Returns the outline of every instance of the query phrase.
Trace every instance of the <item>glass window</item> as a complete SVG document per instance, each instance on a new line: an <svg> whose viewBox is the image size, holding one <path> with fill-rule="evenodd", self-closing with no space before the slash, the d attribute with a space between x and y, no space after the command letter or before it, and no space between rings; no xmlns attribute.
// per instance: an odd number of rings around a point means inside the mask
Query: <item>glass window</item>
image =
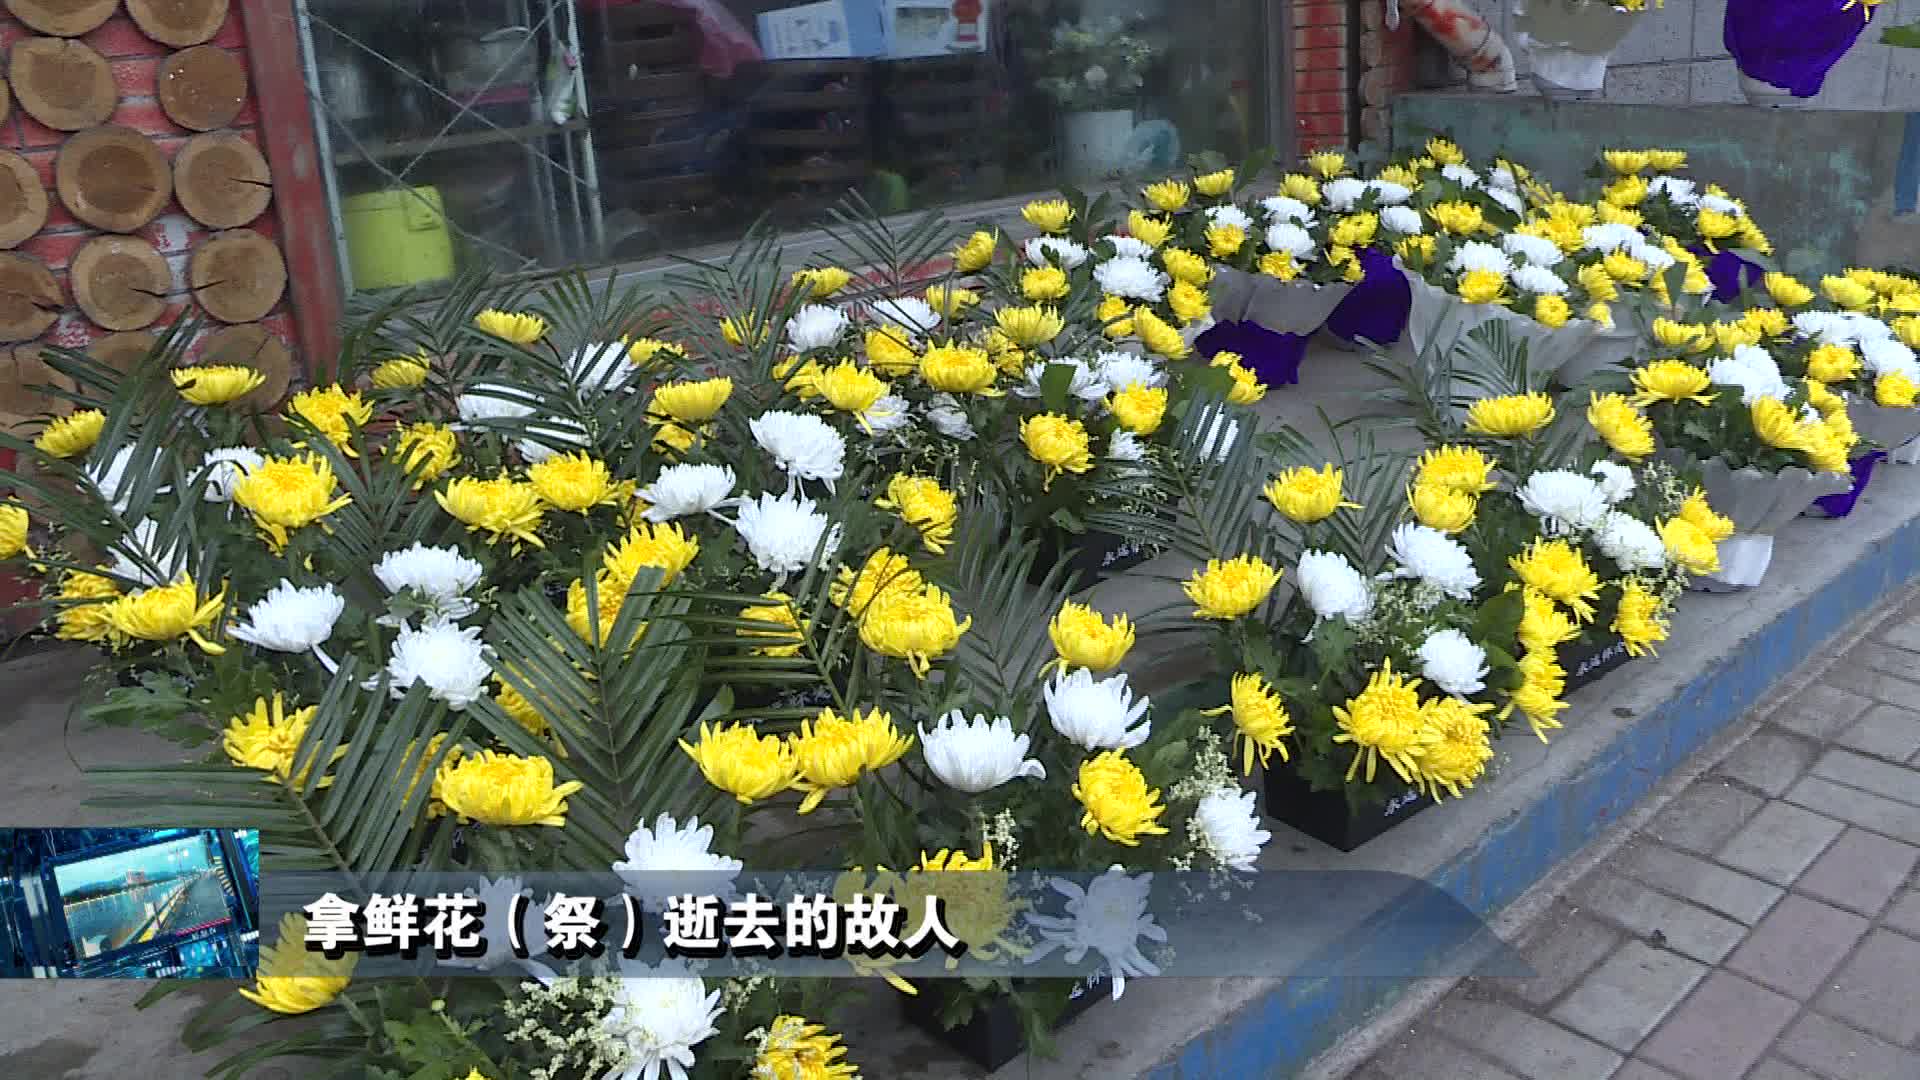
<svg viewBox="0 0 1920 1080"><path fill-rule="evenodd" d="M1173 168L1188 154L1211 149L1236 159L1270 143L1267 0L1203 0L1199 9L1170 0L390 0L304 0L303 11L317 118L323 131L341 258L355 291L423 284L475 265L516 272L641 259L738 237L758 218L803 228L852 188L883 212L905 212L1013 196L1069 182L1092 186Z"/></svg>

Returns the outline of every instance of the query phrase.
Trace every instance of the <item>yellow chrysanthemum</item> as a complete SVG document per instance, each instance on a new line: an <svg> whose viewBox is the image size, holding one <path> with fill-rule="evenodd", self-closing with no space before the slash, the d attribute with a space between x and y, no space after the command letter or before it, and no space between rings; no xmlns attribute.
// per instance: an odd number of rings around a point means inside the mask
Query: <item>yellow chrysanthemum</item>
<svg viewBox="0 0 1920 1080"><path fill-rule="evenodd" d="M951 651L972 623L972 618L958 619L947 594L936 586L924 585L916 590L888 589L879 594L866 609L859 625L861 642L875 653L907 661L915 676L925 678L933 661Z"/></svg>
<svg viewBox="0 0 1920 1080"><path fill-rule="evenodd" d="M1409 486L1408 495L1409 505L1417 520L1423 525L1448 534L1458 533L1472 523L1477 512L1477 499L1470 494L1433 483L1416 483Z"/></svg>
<svg viewBox="0 0 1920 1080"><path fill-rule="evenodd" d="M1469 406L1467 430L1473 433L1497 437L1522 437L1532 435L1553 421L1556 412L1549 395L1537 392L1478 399Z"/></svg>
<svg viewBox="0 0 1920 1080"><path fill-rule="evenodd" d="M1610 626L1611 631L1620 635L1630 657L1655 654L1654 646L1667 639L1668 626L1662 604L1658 597L1648 592L1636 581L1631 579L1623 586L1615 617Z"/></svg>
<svg viewBox="0 0 1920 1080"><path fill-rule="evenodd" d="M1619 294L1618 284L1601 262L1595 262L1580 267L1576 273L1576 279L1592 300L1597 303L1608 302L1618 299Z"/></svg>
<svg viewBox="0 0 1920 1080"><path fill-rule="evenodd" d="M1717 544L1702 527L1684 517L1676 517L1660 523L1659 530L1667 556L1676 565L1690 573L1700 575L1716 573L1720 568Z"/></svg>
<svg viewBox="0 0 1920 1080"><path fill-rule="evenodd" d="M1339 152L1328 150L1321 150L1307 156L1305 160L1308 167L1315 175L1324 180L1336 178L1346 172L1347 165L1345 156Z"/></svg>
<svg viewBox="0 0 1920 1080"><path fill-rule="evenodd" d="M129 639L163 643L185 638L210 655L221 655L226 649L201 635L201 631L218 619L225 603L225 590L203 601L191 576L184 575L170 584L140 590L121 597L109 606L105 615L115 631Z"/></svg>
<svg viewBox="0 0 1920 1080"><path fill-rule="evenodd" d="M1784 450L1805 450L1808 446L1811 435L1797 410L1772 397L1759 397L1749 406L1749 413L1756 435L1768 445Z"/></svg>
<svg viewBox="0 0 1920 1080"><path fill-rule="evenodd" d="M1773 301L1783 307L1793 307L1805 304L1811 301L1814 295L1812 290L1791 276L1781 272L1769 272L1762 278L1762 284Z"/></svg>
<svg viewBox="0 0 1920 1080"><path fill-rule="evenodd" d="M350 444L353 429L363 427L371 421L373 413L372 406L357 392L350 392L336 385L308 389L295 395L288 403L289 417L298 419L318 432L332 444L352 455Z"/></svg>
<svg viewBox="0 0 1920 1080"><path fill-rule="evenodd" d="M730 397L733 387L732 380L727 377L717 377L703 380L670 382L656 387L652 395L651 412L669 417L683 424L700 424L711 420Z"/></svg>
<svg viewBox="0 0 1920 1080"><path fill-rule="evenodd" d="M1915 405L1916 395L1920 395L1920 388L1904 374L1898 371L1889 371L1877 376L1874 386L1875 403L1882 407L1909 408Z"/></svg>
<svg viewBox="0 0 1920 1080"><path fill-rule="evenodd" d="M784 592L770 591L763 596L764 604L746 606L741 609L740 618L748 621L771 624L785 629L756 629L740 628L735 632L740 637L768 643L755 645L749 650L755 655L786 657L798 655L803 644L802 626L792 597Z"/></svg>
<svg viewBox="0 0 1920 1080"><path fill-rule="evenodd" d="M1270 252L1260 256L1257 267L1262 274L1283 282L1290 282L1296 279L1301 271L1301 267L1292 254L1287 252ZM1431 237L1408 237L1395 247L1403 260L1416 267L1420 265L1403 248L1412 241L1427 240L1431 249Z"/></svg>
<svg viewBox="0 0 1920 1080"><path fill-rule="evenodd" d="M283 695L276 691L271 698L257 697L250 711L230 718L223 734L222 748L235 766L257 769L268 774L266 779L284 784L304 784L306 772L295 778L293 770L302 741L317 710L317 706L289 709ZM324 778L321 786L330 783L331 778Z"/></svg>
<svg viewBox="0 0 1920 1080"><path fill-rule="evenodd" d="M1245 616L1266 600L1282 576L1282 571L1269 565L1257 556L1248 554L1226 560L1210 559L1204 569L1196 572L1183 584L1184 592L1196 607L1195 618L1230 620Z"/></svg>
<svg viewBox="0 0 1920 1080"><path fill-rule="evenodd" d="M1645 151L1651 168L1659 172L1672 172L1686 167L1688 153L1683 150L1650 149Z"/></svg>
<svg viewBox="0 0 1920 1080"><path fill-rule="evenodd" d="M928 287L924 292L924 297L929 306L944 319L952 319L957 315L978 305L981 300L980 294L972 290L951 285L937 284Z"/></svg>
<svg viewBox="0 0 1920 1080"><path fill-rule="evenodd" d="M1563 726L1555 717L1568 706L1561 696L1565 690L1565 673L1551 650L1526 651L1518 663L1522 684L1511 692L1507 711L1517 707L1527 719L1533 732L1543 743L1547 741L1546 732Z"/></svg>
<svg viewBox="0 0 1920 1080"><path fill-rule="evenodd" d="M375 389L390 391L415 389L424 384L431 374L431 365L425 355L413 357L396 357L388 359L375 367L370 374L370 382Z"/></svg>
<svg viewBox="0 0 1920 1080"><path fill-rule="evenodd" d="M1235 727L1233 741L1240 746L1244 773L1250 776L1256 759L1264 769L1276 751L1284 763L1291 758L1284 738L1294 733L1292 721L1279 694L1258 673L1239 673L1230 682L1230 704L1202 712L1208 716L1230 714Z"/></svg>
<svg viewBox="0 0 1920 1080"><path fill-rule="evenodd" d="M85 453L98 443L106 423L105 414L98 409L87 409L51 420L34 441L35 448L51 457L65 459Z"/></svg>
<svg viewBox="0 0 1920 1080"><path fill-rule="evenodd" d="M1171 234L1171 224L1165 219L1153 216L1138 210L1129 212L1127 223L1127 231L1130 236L1143 242L1154 248L1160 247Z"/></svg>
<svg viewBox="0 0 1920 1080"><path fill-rule="evenodd" d="M433 797L462 821L497 826L565 826L568 796L585 786L580 780L556 784L552 761L542 756L524 757L483 749L477 753L462 756L456 761L450 756L434 778Z"/></svg>
<svg viewBox="0 0 1920 1080"><path fill-rule="evenodd" d="M1217 198L1231 192L1236 179L1235 169L1227 168L1199 175L1194 178L1193 186L1201 195L1211 198Z"/></svg>
<svg viewBox="0 0 1920 1080"><path fill-rule="evenodd" d="M1649 187L1646 180L1636 175L1624 176L1605 186L1602 196L1605 202L1615 207L1625 208L1638 206L1647 199Z"/></svg>
<svg viewBox="0 0 1920 1080"><path fill-rule="evenodd" d="M1170 360L1182 360L1191 353L1191 346L1177 329L1159 317L1149 307L1141 306L1135 309L1133 321L1136 334L1141 342L1150 352Z"/></svg>
<svg viewBox="0 0 1920 1080"><path fill-rule="evenodd" d="M919 362L921 378L933 389L950 393L992 393L999 371L985 350L957 345L939 345L929 349Z"/></svg>
<svg viewBox="0 0 1920 1080"><path fill-rule="evenodd" d="M1030 348L1050 342L1063 331L1065 323L1058 311L1050 307L1038 306L1002 308L995 313L995 325L1010 341L1023 348Z"/></svg>
<svg viewBox="0 0 1920 1080"><path fill-rule="evenodd" d="M1069 296L1071 289L1070 282L1064 270L1053 266L1030 268L1022 272L1020 279L1021 294L1028 301L1034 303L1059 300Z"/></svg>
<svg viewBox="0 0 1920 1080"><path fill-rule="evenodd" d="M1636 391L1631 400L1633 404L1643 406L1660 402L1692 401L1701 404L1711 404L1712 398L1709 393L1711 382L1708 372L1703 368L1674 359L1662 359L1653 362L1633 372L1630 378Z"/></svg>
<svg viewBox="0 0 1920 1080"><path fill-rule="evenodd" d="M1757 332L1762 339L1783 336L1791 329L1792 325L1785 313L1777 308L1763 307L1755 307L1747 310L1741 317L1740 322Z"/></svg>
<svg viewBox="0 0 1920 1080"><path fill-rule="evenodd" d="M1227 397L1229 403L1237 405L1252 405L1263 399L1268 391L1266 385L1260 382L1256 373L1242 363L1243 357L1236 352L1222 351L1215 354L1209 366L1225 369L1232 381Z"/></svg>
<svg viewBox="0 0 1920 1080"><path fill-rule="evenodd" d="M1469 703L1457 697L1448 696L1426 702L1421 707L1422 720L1433 737L1423 745L1416 763L1415 785L1437 801L1443 790L1457 799L1473 787L1494 755L1490 742L1491 728L1483 714L1491 710L1494 705Z"/></svg>
<svg viewBox="0 0 1920 1080"><path fill-rule="evenodd" d="M450 428L432 423L417 423L403 426L395 435L391 458L412 477L415 491L434 481L461 462L457 436Z"/></svg>
<svg viewBox="0 0 1920 1080"><path fill-rule="evenodd" d="M1563 540L1537 539L1525 549L1509 559L1509 565L1523 585L1534 589L1570 609L1581 622L1590 621L1594 616L1593 600L1597 599L1600 581L1578 548Z"/></svg>
<svg viewBox="0 0 1920 1080"><path fill-rule="evenodd" d="M1309 524L1323 520L1341 508L1362 509L1361 505L1343 500L1343 470L1329 464L1317 469L1301 466L1285 469L1266 485L1263 494L1279 513L1296 523Z"/></svg>
<svg viewBox="0 0 1920 1080"><path fill-rule="evenodd" d="M622 485L615 481L607 465L585 451L566 454L557 454L528 468L528 482L543 501L552 508L567 512L583 513L596 506L610 504L620 499L624 493Z"/></svg>
<svg viewBox="0 0 1920 1080"><path fill-rule="evenodd" d="M541 317L528 313L512 313L494 309L486 309L474 317L475 326L483 332L500 339L524 346L531 346L545 336L549 329L548 323Z"/></svg>
<svg viewBox="0 0 1920 1080"><path fill-rule="evenodd" d="M232 501L247 510L264 529L284 531L304 527L351 503L351 496L335 494L337 481L331 464L319 455L307 454L295 457L267 457L261 466L246 473L234 481L231 487Z"/></svg>
<svg viewBox="0 0 1920 1080"><path fill-rule="evenodd" d="M680 739L679 746L694 761L709 785L734 796L741 804L750 804L790 789L797 779L797 767L792 744L776 736L759 734L749 723L715 726L702 722L696 744Z"/></svg>
<svg viewBox="0 0 1920 1080"><path fill-rule="evenodd" d="M953 493L946 490L933 478L902 473L891 476L884 496L876 500L875 505L880 508L893 511L919 532L926 548L937 554L943 552L951 540L958 510L957 500Z"/></svg>
<svg viewBox="0 0 1920 1080"><path fill-rule="evenodd" d="M1096 318L1102 323L1104 336L1116 340L1130 336L1134 333L1134 323L1131 317L1132 307L1124 298L1110 295L1104 297L1096 310ZM1013 349L1011 355L1022 356L1018 349Z"/></svg>
<svg viewBox="0 0 1920 1080"><path fill-rule="evenodd" d="M1167 298L1169 306L1176 318L1184 325L1189 325L1211 315L1212 305L1211 298L1206 291L1189 282L1177 281L1168 290Z"/></svg>
<svg viewBox="0 0 1920 1080"><path fill-rule="evenodd" d="M1149 387L1140 383L1135 383L1109 396L1107 406L1117 422L1123 429L1138 435L1149 435L1158 430L1164 418L1168 402L1168 391L1163 387Z"/></svg>
<svg viewBox="0 0 1920 1080"><path fill-rule="evenodd" d="M1614 452L1630 459L1638 460L1652 453L1656 448L1651 421L1623 395L1617 393L1595 394L1590 395L1590 402L1586 415L1589 424Z"/></svg>
<svg viewBox="0 0 1920 1080"><path fill-rule="evenodd" d="M1517 629L1516 637L1523 650L1551 652L1555 647L1579 637L1578 624L1545 593L1533 588L1524 588L1522 617Z"/></svg>
<svg viewBox="0 0 1920 1080"><path fill-rule="evenodd" d="M1532 313L1533 319L1550 328L1558 328L1564 326L1572 317L1571 307L1563 297L1555 294L1546 293L1536 296Z"/></svg>
<svg viewBox="0 0 1920 1080"><path fill-rule="evenodd" d="M984 231L974 231L952 254L956 270L962 273L974 273L987 267L993 259L997 242L995 233Z"/></svg>
<svg viewBox="0 0 1920 1080"><path fill-rule="evenodd" d="M1126 613L1117 614L1110 621L1089 605L1067 600L1049 623L1048 632L1060 665L1065 668L1086 668L1096 672L1105 672L1118 666L1135 642L1135 628Z"/></svg>
<svg viewBox="0 0 1920 1080"><path fill-rule="evenodd" d="M804 291L811 299L820 300L829 298L840 292L852 281L853 275L847 270L837 267L805 268L795 272L789 280L794 288Z"/></svg>
<svg viewBox="0 0 1920 1080"><path fill-rule="evenodd" d="M1447 445L1432 449L1423 454L1417 464L1415 482L1421 485L1433 485L1470 495L1480 495L1492 489L1494 485L1492 478L1493 462L1477 448Z"/></svg>
<svg viewBox="0 0 1920 1080"><path fill-rule="evenodd" d="M1462 165L1466 163L1466 156L1459 146L1451 140L1441 137L1433 137L1428 139L1424 147L1425 155L1438 165Z"/></svg>
<svg viewBox="0 0 1920 1080"><path fill-rule="evenodd" d="M288 913L280 920L278 940L260 950L255 986L237 990L240 996L268 1010L285 1015L299 1015L311 1012L330 1004L349 984L360 954L350 951L335 960L306 948L307 921L304 916Z"/></svg>
<svg viewBox="0 0 1920 1080"><path fill-rule="evenodd" d="M265 375L256 369L235 365L217 365L213 366L191 366L174 369L170 373L171 381L183 400L196 406L213 407L229 404L251 393L265 383Z"/></svg>
<svg viewBox="0 0 1920 1080"><path fill-rule="evenodd" d="M1318 181L1310 176L1298 173L1289 173L1282 178L1280 189L1281 194L1295 199L1309 206L1316 206L1321 202L1322 196Z"/></svg>
<svg viewBox="0 0 1920 1080"><path fill-rule="evenodd" d="M628 342L627 357L629 363L639 368L653 368L669 362L683 362L687 360L686 349L675 343L653 338L640 338Z"/></svg>
<svg viewBox="0 0 1920 1080"><path fill-rule="evenodd" d="M112 580L99 574L70 569L62 576L60 589L52 596L56 604L55 637L62 640L119 646L126 637L115 628L110 613L121 594Z"/></svg>
<svg viewBox="0 0 1920 1080"><path fill-rule="evenodd" d="M1190 200L1191 190L1186 183L1171 179L1165 179L1149 185L1143 189L1142 194L1156 209L1164 213L1175 213L1184 209Z"/></svg>
<svg viewBox="0 0 1920 1080"><path fill-rule="evenodd" d="M1218 259L1230 258L1238 252L1246 241L1246 232L1241 226L1230 224L1215 224L1207 228L1204 235L1211 256Z"/></svg>
<svg viewBox="0 0 1920 1080"><path fill-rule="evenodd" d="M20 506L0 502L0 560L11 559L30 552L28 542L31 521L28 511Z"/></svg>
<svg viewBox="0 0 1920 1080"><path fill-rule="evenodd" d="M1370 245L1378 232L1379 224L1378 215L1372 212L1362 212L1341 217L1334 225L1329 234L1329 243L1337 246L1358 248Z"/></svg>
<svg viewBox="0 0 1920 1080"><path fill-rule="evenodd" d="M435 496L438 503L446 512L467 526L469 532L486 533L489 545L511 540L516 548L522 543L545 548L537 532L542 523L546 504L532 484L517 482L504 474L493 479L457 478Z"/></svg>
<svg viewBox="0 0 1920 1080"><path fill-rule="evenodd" d="M866 767L866 750L859 728L830 709L823 709L814 719L803 721L799 732L789 737L796 774L794 788L807 794L797 810L802 815L810 813L833 791L853 786Z"/></svg>
<svg viewBox="0 0 1920 1080"><path fill-rule="evenodd" d="M1864 311L1874 303L1876 297L1873 289L1852 279L1837 275L1827 275L1822 278L1820 285L1821 292L1836 304L1849 311Z"/></svg>
<svg viewBox="0 0 1920 1080"><path fill-rule="evenodd" d="M1356 751L1345 777L1350 783L1357 774L1370 784L1375 778L1378 762L1384 760L1404 782L1415 783L1419 758L1427 745L1439 737L1423 720L1418 692L1420 679L1408 679L1393 672L1390 657L1357 696L1332 710L1339 730L1332 736L1332 742L1353 744Z"/></svg>
<svg viewBox="0 0 1920 1080"><path fill-rule="evenodd" d="M1824 344L1816 347L1809 353L1807 363L1807 377L1829 384L1848 380L1858 374L1861 360L1849 346L1839 344Z"/></svg>
<svg viewBox="0 0 1920 1080"><path fill-rule="evenodd" d="M1428 216L1443 230L1456 236L1470 236L1481 232L1486 226L1483 211L1476 205L1462 201L1455 200L1437 203L1427 209Z"/></svg>
<svg viewBox="0 0 1920 1080"><path fill-rule="evenodd" d="M1070 793L1083 805L1082 825L1088 834L1097 834L1124 846L1138 846L1141 837L1163 835L1168 831L1158 822L1165 809L1158 789L1150 789L1141 771L1118 750L1109 750L1083 761Z"/></svg>
<svg viewBox="0 0 1920 1080"><path fill-rule="evenodd" d="M911 565L906 557L883 547L872 552L857 572L849 567L841 567L828 595L831 602L849 611L856 617L863 617L881 596L896 591L919 591L924 583L922 577Z"/></svg>
<svg viewBox="0 0 1920 1080"><path fill-rule="evenodd" d="M886 375L897 376L911 374L920 365L920 356L901 330L875 328L867 331L864 340L865 350L870 367Z"/></svg>
<svg viewBox="0 0 1920 1080"><path fill-rule="evenodd" d="M820 369L812 380L812 388L836 409L860 417L888 392L888 384L870 370L849 360Z"/></svg>
<svg viewBox="0 0 1920 1080"><path fill-rule="evenodd" d="M1160 253L1162 264L1174 281L1187 283L1199 287L1207 286L1213 278L1213 268L1203 256L1181 248L1170 248Z"/></svg>
<svg viewBox="0 0 1920 1080"><path fill-rule="evenodd" d="M858 1080L859 1070L853 1065L841 1060L847 1052L838 1035L824 1033L825 1029L798 1016L781 1015L769 1025L759 1044L749 1080Z"/></svg>
<svg viewBox="0 0 1920 1080"><path fill-rule="evenodd" d="M1731 214L1708 208L1702 208L1696 214L1695 225L1702 239L1709 250L1717 251L1719 243L1737 234L1740 230L1739 221Z"/></svg>
<svg viewBox="0 0 1920 1080"><path fill-rule="evenodd" d="M1080 421L1055 413L1046 413L1022 420L1020 427L1021 439L1029 455L1047 469L1043 489L1062 473L1085 473L1092 468L1090 436Z"/></svg>
<svg viewBox="0 0 1920 1080"><path fill-rule="evenodd" d="M755 348L766 342L771 332L770 324L762 321L755 315L749 313L736 317L726 317L721 320L720 327L723 339L727 344L735 348Z"/></svg>
<svg viewBox="0 0 1920 1080"><path fill-rule="evenodd" d="M1403 237L1394 247L1395 254L1406 264L1416 270L1423 270L1434 261L1437 244L1433 235L1423 235ZM1266 266L1263 258L1262 272L1269 272ZM1280 279L1291 280L1291 275ZM1290 263L1292 256L1287 256Z"/></svg>
<svg viewBox="0 0 1920 1080"><path fill-rule="evenodd" d="M1832 390L1822 383L1810 377L1802 381L1807 394L1808 403L1824 417L1846 408L1846 399Z"/></svg>
<svg viewBox="0 0 1920 1080"><path fill-rule="evenodd" d="M530 734L540 738L546 736L552 728L546 711L537 706L500 675L496 674L493 678L496 689L494 700L506 715L512 719Z"/></svg>
<svg viewBox="0 0 1920 1080"><path fill-rule="evenodd" d="M1060 198L1052 200L1037 200L1027 203L1022 210L1022 216L1031 225L1045 233L1056 234L1064 231L1067 225L1074 218L1074 212L1068 203Z"/></svg>
<svg viewBox="0 0 1920 1080"><path fill-rule="evenodd" d="M1461 274L1457 284L1457 291L1461 300L1469 304L1503 305L1511 301L1506 292L1507 278L1497 270L1487 269L1472 269Z"/></svg>

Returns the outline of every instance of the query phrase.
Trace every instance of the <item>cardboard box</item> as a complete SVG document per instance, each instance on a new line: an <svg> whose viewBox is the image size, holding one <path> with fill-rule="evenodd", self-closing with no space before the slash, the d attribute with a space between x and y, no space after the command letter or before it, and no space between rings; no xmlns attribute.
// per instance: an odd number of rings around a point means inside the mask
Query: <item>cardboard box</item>
<svg viewBox="0 0 1920 1080"><path fill-rule="evenodd" d="M983 52L987 40L991 0L883 0L886 30L886 58L905 59Z"/></svg>
<svg viewBox="0 0 1920 1080"><path fill-rule="evenodd" d="M880 10L873 0L819 0L812 3L762 13L757 18L758 38L764 57L770 60L873 58L885 55L886 33Z"/></svg>

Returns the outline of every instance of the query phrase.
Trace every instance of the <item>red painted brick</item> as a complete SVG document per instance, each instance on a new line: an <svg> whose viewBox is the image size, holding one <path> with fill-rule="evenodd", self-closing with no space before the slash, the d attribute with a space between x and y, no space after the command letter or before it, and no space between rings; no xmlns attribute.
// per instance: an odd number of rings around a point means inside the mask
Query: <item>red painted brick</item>
<svg viewBox="0 0 1920 1080"><path fill-rule="evenodd" d="M111 120L154 137L157 143L167 138L182 140L192 133L176 125L167 117L158 100L148 99L124 99L119 102Z"/></svg>
<svg viewBox="0 0 1920 1080"><path fill-rule="evenodd" d="M1334 49L1304 49L1296 48L1294 55L1294 67L1296 72L1309 71L1344 71L1346 64L1346 53L1344 48Z"/></svg>
<svg viewBox="0 0 1920 1080"><path fill-rule="evenodd" d="M1347 96L1342 93L1314 93L1297 95L1294 105L1295 111L1302 114L1327 113L1344 114L1348 106Z"/></svg>
<svg viewBox="0 0 1920 1080"><path fill-rule="evenodd" d="M53 149L25 151L20 155L34 167L43 185L51 191L54 184L54 167L57 151Z"/></svg>
<svg viewBox="0 0 1920 1080"><path fill-rule="evenodd" d="M1296 31L1306 27L1325 26L1346 26L1347 14L1345 5L1334 0L1315 0L1315 2L1295 3L1293 11L1293 26Z"/></svg>
<svg viewBox="0 0 1920 1080"><path fill-rule="evenodd" d="M93 238L93 232L81 232L49 233L43 232L22 243L17 250L46 262L50 267L63 268L69 264L75 252L89 240Z"/></svg>
<svg viewBox="0 0 1920 1080"><path fill-rule="evenodd" d="M1337 26L1315 26L1296 29L1294 35L1296 48L1318 49L1344 49L1347 43L1347 31L1344 25Z"/></svg>
<svg viewBox="0 0 1920 1080"><path fill-rule="evenodd" d="M68 133L55 131L44 126L16 106L19 135L18 140L9 148L18 149L45 148L57 148L68 138Z"/></svg>
<svg viewBox="0 0 1920 1080"><path fill-rule="evenodd" d="M1331 136L1344 139L1346 132L1346 118L1344 113L1325 113L1321 114L1302 114L1297 117L1297 128L1304 135Z"/></svg>
<svg viewBox="0 0 1920 1080"><path fill-rule="evenodd" d="M164 61L159 58L127 58L113 61L110 66L115 85L121 97L151 97L155 94L159 67Z"/></svg>
<svg viewBox="0 0 1920 1080"><path fill-rule="evenodd" d="M154 41L141 32L128 16L117 15L85 36L83 40L101 54L110 58L133 57L163 57L172 51L170 47Z"/></svg>
<svg viewBox="0 0 1920 1080"><path fill-rule="evenodd" d="M1319 70L1295 70L1294 85L1296 93L1338 92L1343 90L1346 83L1344 71L1336 69L1323 69Z"/></svg>

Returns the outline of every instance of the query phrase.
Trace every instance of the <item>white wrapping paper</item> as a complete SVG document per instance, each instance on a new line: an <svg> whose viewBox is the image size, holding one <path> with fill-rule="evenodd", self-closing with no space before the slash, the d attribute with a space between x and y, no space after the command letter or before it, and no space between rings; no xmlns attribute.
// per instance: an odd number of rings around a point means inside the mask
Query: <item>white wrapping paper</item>
<svg viewBox="0 0 1920 1080"><path fill-rule="evenodd" d="M1280 282L1267 275L1222 268L1217 271L1210 289L1214 319L1221 321L1251 321L1274 332L1306 335L1319 330L1333 311L1354 287L1350 284L1338 283L1321 285L1303 282Z"/></svg>

